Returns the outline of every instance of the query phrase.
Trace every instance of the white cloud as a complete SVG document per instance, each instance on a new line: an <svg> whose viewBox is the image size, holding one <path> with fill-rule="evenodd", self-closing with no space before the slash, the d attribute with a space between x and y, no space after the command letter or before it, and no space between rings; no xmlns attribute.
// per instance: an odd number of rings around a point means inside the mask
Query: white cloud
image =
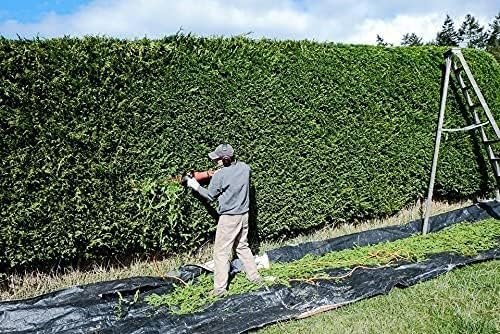
<svg viewBox="0 0 500 334"><path fill-rule="evenodd" d="M495 14L495 6L485 0L477 0L467 7L456 3L461 1L444 0L439 2L429 0L396 2L385 0L375 2L366 0L351 1L347 0L279 0L270 1L262 0L182 0L178 1L158 0L95 0L68 15L47 14L37 23L23 23L11 20L0 23L0 34L13 38L18 34L24 37L30 37L38 35L42 37L96 35L105 35L128 38L157 37L174 34L182 27L184 32L191 32L197 35L237 35L251 32L253 37L329 40L329 41L371 44L375 43L376 34L380 34L387 41L397 44L404 33L413 32L427 40L433 39L440 28L447 12L445 7L456 9L451 14L457 18L456 22L461 21L467 10L460 12L456 8L466 8L485 25Z"/></svg>
<svg viewBox="0 0 500 334"><path fill-rule="evenodd" d="M376 39L376 35L378 34L383 37L385 41L396 45L400 43L403 34L414 32L425 41L429 41L435 38L444 20L441 15L435 14L428 15L416 16L403 15L399 15L394 18L389 20L373 19L368 19L366 20L356 28L356 32L347 38L352 42L363 43L373 43Z"/></svg>

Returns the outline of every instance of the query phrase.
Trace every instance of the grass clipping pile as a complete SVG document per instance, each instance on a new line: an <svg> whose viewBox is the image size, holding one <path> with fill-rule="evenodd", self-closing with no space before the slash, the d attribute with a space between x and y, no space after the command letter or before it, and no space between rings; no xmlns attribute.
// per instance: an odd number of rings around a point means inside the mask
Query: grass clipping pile
<svg viewBox="0 0 500 334"><path fill-rule="evenodd" d="M277 284L288 285L293 281L302 281L313 284L320 280L341 280L349 276L355 270L362 267L377 268L381 266L389 266L394 263L403 261L412 262L419 262L433 254L448 252L466 256L473 256L482 251L488 250L498 245L500 234L500 225L496 219L488 219L474 224L466 223L459 224L442 231L424 236L418 235L405 239L369 246L328 253L321 256L308 255L296 261L289 263L273 263L270 268L261 271L261 275L266 278L265 285L269 286ZM173 314L187 314L200 311L218 299L209 295L213 285L213 275L204 274L190 282L177 284L173 292L163 295L153 294L147 297L146 301L153 306L166 306ZM229 295L236 295L258 290L260 286L251 283L242 273L236 275L230 284ZM353 268L347 275L336 277L330 277L326 271L335 268Z"/></svg>

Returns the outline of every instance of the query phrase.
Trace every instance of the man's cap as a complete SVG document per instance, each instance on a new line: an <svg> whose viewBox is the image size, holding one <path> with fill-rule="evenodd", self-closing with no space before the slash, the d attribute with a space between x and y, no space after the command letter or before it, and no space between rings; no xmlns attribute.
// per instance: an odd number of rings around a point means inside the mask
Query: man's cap
<svg viewBox="0 0 500 334"><path fill-rule="evenodd" d="M234 151L231 145L227 144L220 144L214 151L209 153L208 155L210 159L214 160L221 159L224 157L233 157L234 153Z"/></svg>

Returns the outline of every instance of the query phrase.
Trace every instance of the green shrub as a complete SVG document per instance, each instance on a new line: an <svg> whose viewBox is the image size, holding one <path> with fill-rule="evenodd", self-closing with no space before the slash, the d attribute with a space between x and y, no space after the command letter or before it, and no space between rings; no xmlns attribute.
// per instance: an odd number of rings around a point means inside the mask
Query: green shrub
<svg viewBox="0 0 500 334"><path fill-rule="evenodd" d="M77 259L89 260L105 256L190 250L206 240L215 222L201 203L169 180L184 170L211 167L206 154L222 141L231 142L240 158L252 165L256 207L253 211L260 238L285 238L291 234L328 223L339 223L391 214L424 194L429 174L438 109L443 47L391 48L329 44L301 41L250 40L245 38L200 38L178 35L160 40L128 41L99 37L40 40L0 40L0 199L1 207L0 260L2 268L63 263ZM436 189L441 196L464 197L490 190L493 184L486 172L482 149L470 134L454 134L444 138ZM498 115L500 103L500 67L489 54L467 49L465 55L492 110ZM446 126L463 125L465 121L455 94L451 93Z"/></svg>

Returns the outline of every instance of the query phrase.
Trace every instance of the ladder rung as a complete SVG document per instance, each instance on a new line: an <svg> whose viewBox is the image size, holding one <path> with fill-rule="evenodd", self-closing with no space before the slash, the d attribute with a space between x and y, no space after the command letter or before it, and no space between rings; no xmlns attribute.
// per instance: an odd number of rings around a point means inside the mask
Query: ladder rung
<svg viewBox="0 0 500 334"><path fill-rule="evenodd" d="M487 145L496 143L500 142L500 138L496 138L498 139L484 140L483 143L486 144L487 144Z"/></svg>
<svg viewBox="0 0 500 334"><path fill-rule="evenodd" d="M473 124L465 127L459 128L455 128L449 129L443 128L442 131L445 132L454 132L465 131L469 131L488 124L488 122L482 122L484 123L477 124Z"/></svg>
<svg viewBox="0 0 500 334"><path fill-rule="evenodd" d="M500 157L496 156L492 157L490 157L490 160L495 161L500 161Z"/></svg>

